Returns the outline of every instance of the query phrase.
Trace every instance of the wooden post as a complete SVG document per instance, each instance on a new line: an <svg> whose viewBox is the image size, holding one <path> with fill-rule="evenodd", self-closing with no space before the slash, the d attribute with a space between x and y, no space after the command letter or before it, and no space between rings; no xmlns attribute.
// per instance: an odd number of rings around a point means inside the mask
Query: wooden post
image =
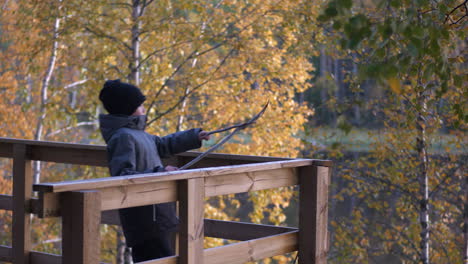
<svg viewBox="0 0 468 264"><path fill-rule="evenodd" d="M203 253L204 231L204 196L205 192L204 187L204 178L195 178L193 179L183 180L179 181L178 190L180 223L179 232L179 264L203 264Z"/></svg>
<svg viewBox="0 0 468 264"><path fill-rule="evenodd" d="M101 201L100 193L96 191L78 191L74 192L67 192L63 194L62 205L62 252L63 258L62 263L73 264L96 264L100 263L100 235Z"/></svg>
<svg viewBox="0 0 468 264"><path fill-rule="evenodd" d="M13 262L15 264L29 263L31 245L30 228L30 217L29 208L32 195L32 172L31 161L28 156L26 144L14 144L13 149L13 228L12 232Z"/></svg>
<svg viewBox="0 0 468 264"><path fill-rule="evenodd" d="M330 174L331 168L328 167L312 165L313 166L301 167L299 171L300 192L299 213L299 264L324 264L327 262L328 245L328 232L327 228L328 212L328 190L330 179Z"/></svg>

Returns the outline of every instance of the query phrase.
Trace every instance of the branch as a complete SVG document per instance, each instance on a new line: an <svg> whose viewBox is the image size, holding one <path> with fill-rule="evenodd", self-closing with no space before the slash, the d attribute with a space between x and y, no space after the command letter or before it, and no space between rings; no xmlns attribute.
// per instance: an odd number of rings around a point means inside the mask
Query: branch
<svg viewBox="0 0 468 264"><path fill-rule="evenodd" d="M69 84L64 87L64 89L69 89L84 83L88 81L88 79L83 79L85 80L82 80Z"/></svg>
<svg viewBox="0 0 468 264"><path fill-rule="evenodd" d="M82 126L89 125L95 125L96 123L96 121L91 121L89 122L82 122L78 123L74 126L71 126L63 128L60 129L52 132L46 135L46 137L48 137L53 136L65 131L77 128Z"/></svg>
<svg viewBox="0 0 468 264"><path fill-rule="evenodd" d="M212 80L213 79L207 79L207 80L199 84L192 89L188 93L184 93L184 94L179 101L167 110L162 113L159 113L157 116L147 123L149 125L159 119L163 116L177 108L186 98L197 90L204 85ZM222 66L226 61L231 54L233 53L234 49L231 49L231 50L223 59L217 67L211 74L211 76L215 74ZM150 107L147 109L151 109L154 105L155 101L154 99L151 103Z"/></svg>
<svg viewBox="0 0 468 264"><path fill-rule="evenodd" d="M106 34L102 32L98 32L92 29L87 26L85 26L85 30L99 37L103 37L111 40L116 42L116 43L120 44L129 50L133 50L132 49L128 44L113 36L109 35Z"/></svg>
<svg viewBox="0 0 468 264"><path fill-rule="evenodd" d="M447 23L448 19L449 20L453 23L449 24L452 25L456 24L466 17L468 17L468 4L467 6L468 0L465 0L465 1L454 8L447 14L446 13L446 17L444 23ZM456 21L454 22L450 16L458 10L462 8L463 6L465 9L465 14L460 18Z"/></svg>

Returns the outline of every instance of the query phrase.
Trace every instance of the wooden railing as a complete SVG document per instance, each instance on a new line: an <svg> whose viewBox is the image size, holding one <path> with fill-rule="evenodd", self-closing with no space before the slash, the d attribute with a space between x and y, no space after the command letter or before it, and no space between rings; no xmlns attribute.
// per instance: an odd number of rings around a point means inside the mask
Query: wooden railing
<svg viewBox="0 0 468 264"><path fill-rule="evenodd" d="M0 246L0 261L18 263L45 263L88 264L99 263L100 246L99 227L101 223L120 224L114 210L122 208L174 201L179 201L179 255L145 262L145 264L180 263L244 263L298 250L299 263L325 263L328 249L327 217L328 211L328 190L331 168L331 161L303 159L289 159L265 157L218 154L212 154L200 162L197 168L191 170L83 180L52 183L32 184L31 160L36 160L96 166L107 166L105 146L32 141L0 138L0 157L13 158L13 196L0 195L0 209L13 211L12 247ZM204 219L203 205L205 197L275 188L300 184L299 207L299 228L293 228ZM42 217L62 217L62 256L32 251L30 233L30 214ZM203 236L238 240L242 242L203 250ZM167 162L181 166L198 154L189 152L178 155ZM32 198L32 190L39 192L39 198Z"/></svg>

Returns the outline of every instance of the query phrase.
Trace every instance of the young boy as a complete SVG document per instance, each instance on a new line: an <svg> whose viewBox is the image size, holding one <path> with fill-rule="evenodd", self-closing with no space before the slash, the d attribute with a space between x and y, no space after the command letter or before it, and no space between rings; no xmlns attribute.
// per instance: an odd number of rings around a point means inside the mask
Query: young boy
<svg viewBox="0 0 468 264"><path fill-rule="evenodd" d="M116 80L105 81L103 88L100 92L99 98L110 115L100 115L99 120L102 135L107 144L108 162L111 175L117 176L178 170L173 166L163 166L161 159L171 155L200 147L202 140L208 140L209 136L199 128L171 134L162 138L149 134L144 131L146 123L145 109L142 105L146 98L136 86ZM139 262L174 255L174 251L171 244L171 237L178 224L178 220L176 216L174 202L161 204L128 208L119 210L120 218L127 244L132 250L133 262Z"/></svg>

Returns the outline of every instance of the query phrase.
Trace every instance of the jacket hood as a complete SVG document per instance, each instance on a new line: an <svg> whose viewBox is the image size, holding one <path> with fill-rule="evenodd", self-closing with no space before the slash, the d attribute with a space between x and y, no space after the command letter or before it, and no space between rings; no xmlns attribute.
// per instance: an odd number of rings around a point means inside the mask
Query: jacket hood
<svg viewBox="0 0 468 264"><path fill-rule="evenodd" d="M101 133L104 139L107 143L116 131L121 128L127 128L139 130L144 130L146 126L146 115L133 116L121 115L110 115L112 114L107 115L101 114L99 117L99 121Z"/></svg>

